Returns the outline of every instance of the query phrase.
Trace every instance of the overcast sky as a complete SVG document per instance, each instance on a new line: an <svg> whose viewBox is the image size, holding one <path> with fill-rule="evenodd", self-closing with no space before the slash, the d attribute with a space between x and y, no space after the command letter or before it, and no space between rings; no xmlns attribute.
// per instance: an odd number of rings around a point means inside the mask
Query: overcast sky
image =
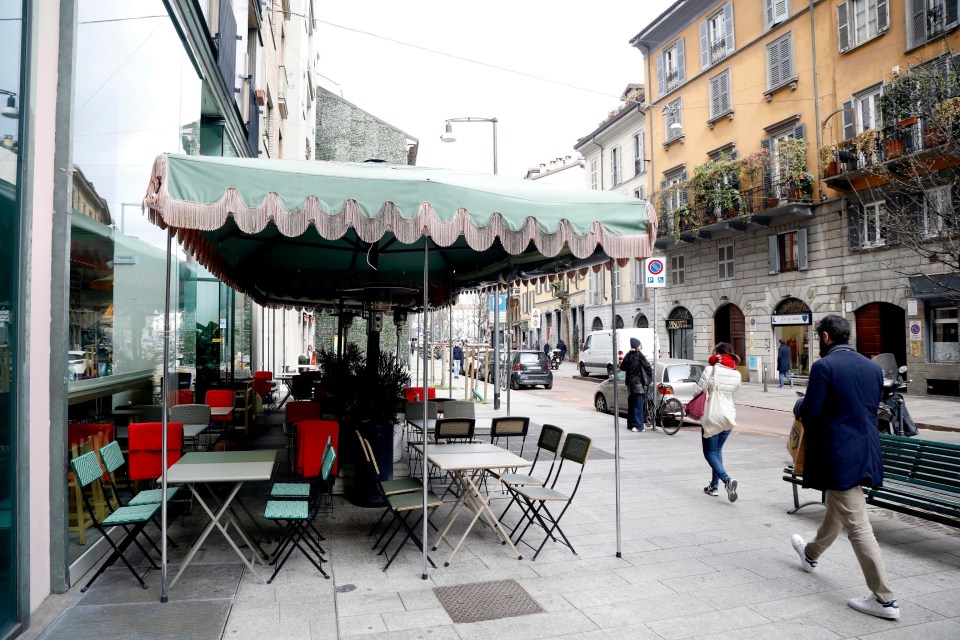
<svg viewBox="0 0 960 640"><path fill-rule="evenodd" d="M417 165L492 172L492 126L486 123L454 124L457 143L440 142L445 119L470 116L498 118L499 174L522 177L528 168L565 155L577 156L573 149L576 140L592 132L616 105L627 83L644 81L643 56L627 42L672 3L667 0L527 3L501 0L471 5L430 0L413 3L367 0L353 3L324 3L316 9L319 20L375 34L377 38L319 22L317 44L320 57L318 83L421 141ZM382 38L387 38L583 88L579 90L401 45Z"/></svg>

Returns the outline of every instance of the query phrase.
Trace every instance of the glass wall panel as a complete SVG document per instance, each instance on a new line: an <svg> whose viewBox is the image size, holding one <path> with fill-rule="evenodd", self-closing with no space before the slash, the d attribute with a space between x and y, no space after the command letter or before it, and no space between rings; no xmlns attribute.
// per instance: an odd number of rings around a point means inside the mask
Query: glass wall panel
<svg viewBox="0 0 960 640"><path fill-rule="evenodd" d="M0 78L0 106L3 110L0 119L0 638L8 633L17 623L20 567L18 554L17 515L18 488L16 471L19 439L16 409L17 378L16 361L18 314L20 217L19 177L21 173L19 145L22 135L20 114L23 110L21 53L22 45L22 2L18 0L0 0Z"/></svg>
<svg viewBox="0 0 960 640"><path fill-rule="evenodd" d="M74 158L71 228L70 327L65 346L70 396L67 457L81 453L116 437L124 446L125 424L155 413L137 413L139 405L158 403L163 360L166 251L166 232L150 223L139 209L156 155L165 152L199 154L201 142L202 83L189 59L162 0L79 0L75 66L73 150ZM171 347L171 372L180 365L191 367L195 358L195 347L185 339L183 305L196 298L196 291L181 287L181 276L190 271L181 261L172 275L172 328L177 339ZM82 572L89 563L85 553L96 539L83 512L82 495L69 486L68 559L84 559L73 567Z"/></svg>

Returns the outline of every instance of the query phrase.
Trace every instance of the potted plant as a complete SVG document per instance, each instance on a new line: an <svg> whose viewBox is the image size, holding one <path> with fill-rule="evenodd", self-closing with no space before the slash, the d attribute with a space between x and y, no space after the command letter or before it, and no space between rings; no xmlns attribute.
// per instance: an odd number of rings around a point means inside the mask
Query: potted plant
<svg viewBox="0 0 960 640"><path fill-rule="evenodd" d="M892 160L898 158L903 155L904 152L903 141L900 135L899 131L891 131L889 134L885 133L883 140L883 156L885 160Z"/></svg>
<svg viewBox="0 0 960 640"><path fill-rule="evenodd" d="M706 223L712 223L719 219L735 217L739 210L741 202L739 187L740 163L724 155L719 158L695 167L692 178L688 182L689 189L691 196L697 203L705 206Z"/></svg>
<svg viewBox="0 0 960 640"><path fill-rule="evenodd" d="M819 152L820 171L822 176L827 177L838 175L837 151L838 147L837 143L832 143L820 147Z"/></svg>
<svg viewBox="0 0 960 640"><path fill-rule="evenodd" d="M876 153L878 148L879 131L875 129L867 129L853 137L853 146L858 158L863 166L877 163L877 159Z"/></svg>
<svg viewBox="0 0 960 640"><path fill-rule="evenodd" d="M934 105L932 111L925 137L926 148L942 145L950 139L956 139L957 128L960 123L960 98L952 97Z"/></svg>

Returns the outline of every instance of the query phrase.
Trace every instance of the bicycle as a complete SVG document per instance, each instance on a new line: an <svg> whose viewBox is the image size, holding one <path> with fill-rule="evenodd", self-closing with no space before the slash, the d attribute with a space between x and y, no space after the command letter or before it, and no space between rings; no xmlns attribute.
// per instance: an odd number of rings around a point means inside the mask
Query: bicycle
<svg viewBox="0 0 960 640"><path fill-rule="evenodd" d="M655 431L658 424L666 435L674 435L683 424L685 413L682 403L674 396L672 386L663 383L656 385L659 393L659 402L655 403L651 391L652 387L648 387L648 392L644 394L644 408L645 422Z"/></svg>

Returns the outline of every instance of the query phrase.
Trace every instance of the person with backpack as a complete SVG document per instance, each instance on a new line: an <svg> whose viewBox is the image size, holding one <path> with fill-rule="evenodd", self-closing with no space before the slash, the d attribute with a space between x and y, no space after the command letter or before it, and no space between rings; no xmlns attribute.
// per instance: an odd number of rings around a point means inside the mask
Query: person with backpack
<svg viewBox="0 0 960 640"><path fill-rule="evenodd" d="M641 342L636 338L630 338L631 349L624 357L619 367L625 374L625 378L628 394L628 430L635 432L640 432L644 431L645 418L644 413L644 400L647 387L653 379L653 369L641 350Z"/></svg>

